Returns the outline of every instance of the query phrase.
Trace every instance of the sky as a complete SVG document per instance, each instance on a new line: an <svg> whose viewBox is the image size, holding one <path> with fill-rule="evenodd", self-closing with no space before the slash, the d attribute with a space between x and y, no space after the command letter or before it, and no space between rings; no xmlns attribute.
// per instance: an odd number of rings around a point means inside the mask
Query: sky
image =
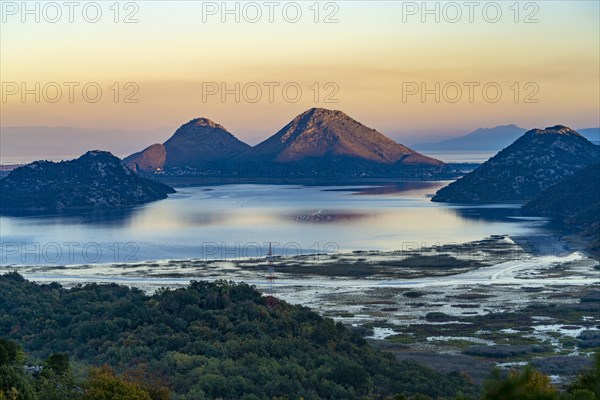
<svg viewBox="0 0 600 400"><path fill-rule="evenodd" d="M0 70L2 90L0 127L68 127L152 132L140 148L168 138L181 124L200 116L217 121L241 139L253 145L275 133L296 115L312 107L339 109L359 121L401 142L405 138L460 135L475 129L513 123L528 129L559 124L580 128L600 126L600 1L476 2L472 9L463 2L428 2L425 11L421 1L253 2L150 1L81 3L72 10L62 2L29 2L29 13L24 12L22 2L1 1Z"/></svg>

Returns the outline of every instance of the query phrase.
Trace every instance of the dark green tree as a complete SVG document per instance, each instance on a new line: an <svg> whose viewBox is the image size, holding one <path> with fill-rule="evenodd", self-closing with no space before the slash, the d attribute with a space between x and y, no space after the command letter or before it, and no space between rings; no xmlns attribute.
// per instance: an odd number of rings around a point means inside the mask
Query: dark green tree
<svg viewBox="0 0 600 400"><path fill-rule="evenodd" d="M502 377L498 370L494 371L493 378L486 383L482 400L489 400L559 400L559 394L555 387L551 385L550 378L542 373L530 367L526 367L523 371L519 372L515 371L511 371L506 377Z"/></svg>
<svg viewBox="0 0 600 400"><path fill-rule="evenodd" d="M0 368L0 394L9 400L12 393L17 395L17 400L36 400L33 387L23 372L22 369L7 365L2 365Z"/></svg>

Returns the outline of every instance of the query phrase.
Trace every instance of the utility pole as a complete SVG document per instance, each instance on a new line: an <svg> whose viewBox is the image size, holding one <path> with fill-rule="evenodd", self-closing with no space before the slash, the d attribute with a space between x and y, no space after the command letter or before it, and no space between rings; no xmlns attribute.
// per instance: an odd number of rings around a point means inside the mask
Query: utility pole
<svg viewBox="0 0 600 400"><path fill-rule="evenodd" d="M273 282L275 278L275 273L273 263L273 257L272 244L270 241L269 246L269 250L267 254L267 280L268 284L267 293L267 304L269 308L274 308L277 303L275 296L275 292Z"/></svg>

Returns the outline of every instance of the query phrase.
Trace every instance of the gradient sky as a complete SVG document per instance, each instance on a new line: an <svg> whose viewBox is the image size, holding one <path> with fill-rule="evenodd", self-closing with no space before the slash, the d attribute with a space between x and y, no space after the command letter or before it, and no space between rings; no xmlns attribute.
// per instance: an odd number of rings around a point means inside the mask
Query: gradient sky
<svg viewBox="0 0 600 400"><path fill-rule="evenodd" d="M314 23L311 2L300 2L303 14L299 23L284 22L279 7L275 12L275 23L269 23L265 14L259 23L221 21L219 14L202 21L202 2L152 1L138 2L137 24L113 23L110 2L102 3L103 18L96 24L86 23L76 9L74 23L68 23L65 8L59 23L20 21L19 16L3 15L0 34L0 81L43 85L49 82L98 82L104 93L99 103L86 103L76 89L74 103L68 103L66 92L59 103L34 102L31 95L24 104L18 96L9 96L1 105L1 126L63 126L134 130L165 129L164 140L180 125L200 115L219 122L241 139L253 144L271 135L299 113L313 106L340 109L359 121L401 141L404 136L463 133L479 128L512 123L528 128L562 124L579 128L600 126L600 1L539 1L538 23L514 23L513 1L500 2L503 15L498 23L485 22L480 7L474 11L475 22L469 24L466 6L459 23L435 22L430 15L424 24L419 13L402 21L403 2L365 1L338 1L337 24ZM485 102L477 89L473 103L469 102L465 87L461 101L435 103L431 95L424 104L417 95L402 102L402 89L405 82L424 82L429 86L451 82L497 82L504 91L498 103ZM275 102L269 103L265 86L261 101L236 103L231 95L224 104L218 95L202 100L202 82L233 83L297 82L304 91L299 103L284 102L280 89L275 91ZM114 103L110 86L114 83L135 82L139 87L138 104ZM334 82L339 88L337 105L324 103L322 96L316 103L310 88L313 83ZM523 103L525 83L534 82L539 88L537 104ZM520 101L515 104L510 86L517 82L521 85ZM520 2L520 20L533 9L524 10L525 2ZM321 18L326 14L321 1Z"/></svg>

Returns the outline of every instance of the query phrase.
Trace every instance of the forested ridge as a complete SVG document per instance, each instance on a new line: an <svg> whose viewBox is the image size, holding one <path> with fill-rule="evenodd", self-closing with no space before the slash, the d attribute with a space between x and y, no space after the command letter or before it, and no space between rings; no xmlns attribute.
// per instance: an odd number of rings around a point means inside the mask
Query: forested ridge
<svg viewBox="0 0 600 400"><path fill-rule="evenodd" d="M188 287L179 289L162 289L150 296L137 289L113 284L104 285L92 284L66 289L55 283L41 284L32 283L15 273L0 275L0 400L87 400L312 399L460 399L589 400L600 399L599 368L584 373L566 392L560 393L551 385L548 377L533 370L493 378L482 391L457 373L442 374L410 361L397 361L392 354L375 350L360 336L328 318L324 318L307 308L278 301L270 308L265 298L251 286L229 282L192 282Z"/></svg>
<svg viewBox="0 0 600 400"><path fill-rule="evenodd" d="M357 334L330 319L322 317L307 308L278 301L274 307L268 307L265 298L249 285L222 281L214 282L193 282L186 288L160 290L152 295L125 286L92 284L66 289L55 283L41 285L27 281L15 273L0 276L0 336L17 341L31 356L42 359L56 353L66 353L73 361L92 366L108 365L120 372L135 369L152 372L153 380L162 380L176 399L258 399L287 398L321 399L383 398L398 393L423 393L433 397L452 396L458 392L470 393L473 389L459 374L444 375L412 362L399 362L390 354L374 350Z"/></svg>

